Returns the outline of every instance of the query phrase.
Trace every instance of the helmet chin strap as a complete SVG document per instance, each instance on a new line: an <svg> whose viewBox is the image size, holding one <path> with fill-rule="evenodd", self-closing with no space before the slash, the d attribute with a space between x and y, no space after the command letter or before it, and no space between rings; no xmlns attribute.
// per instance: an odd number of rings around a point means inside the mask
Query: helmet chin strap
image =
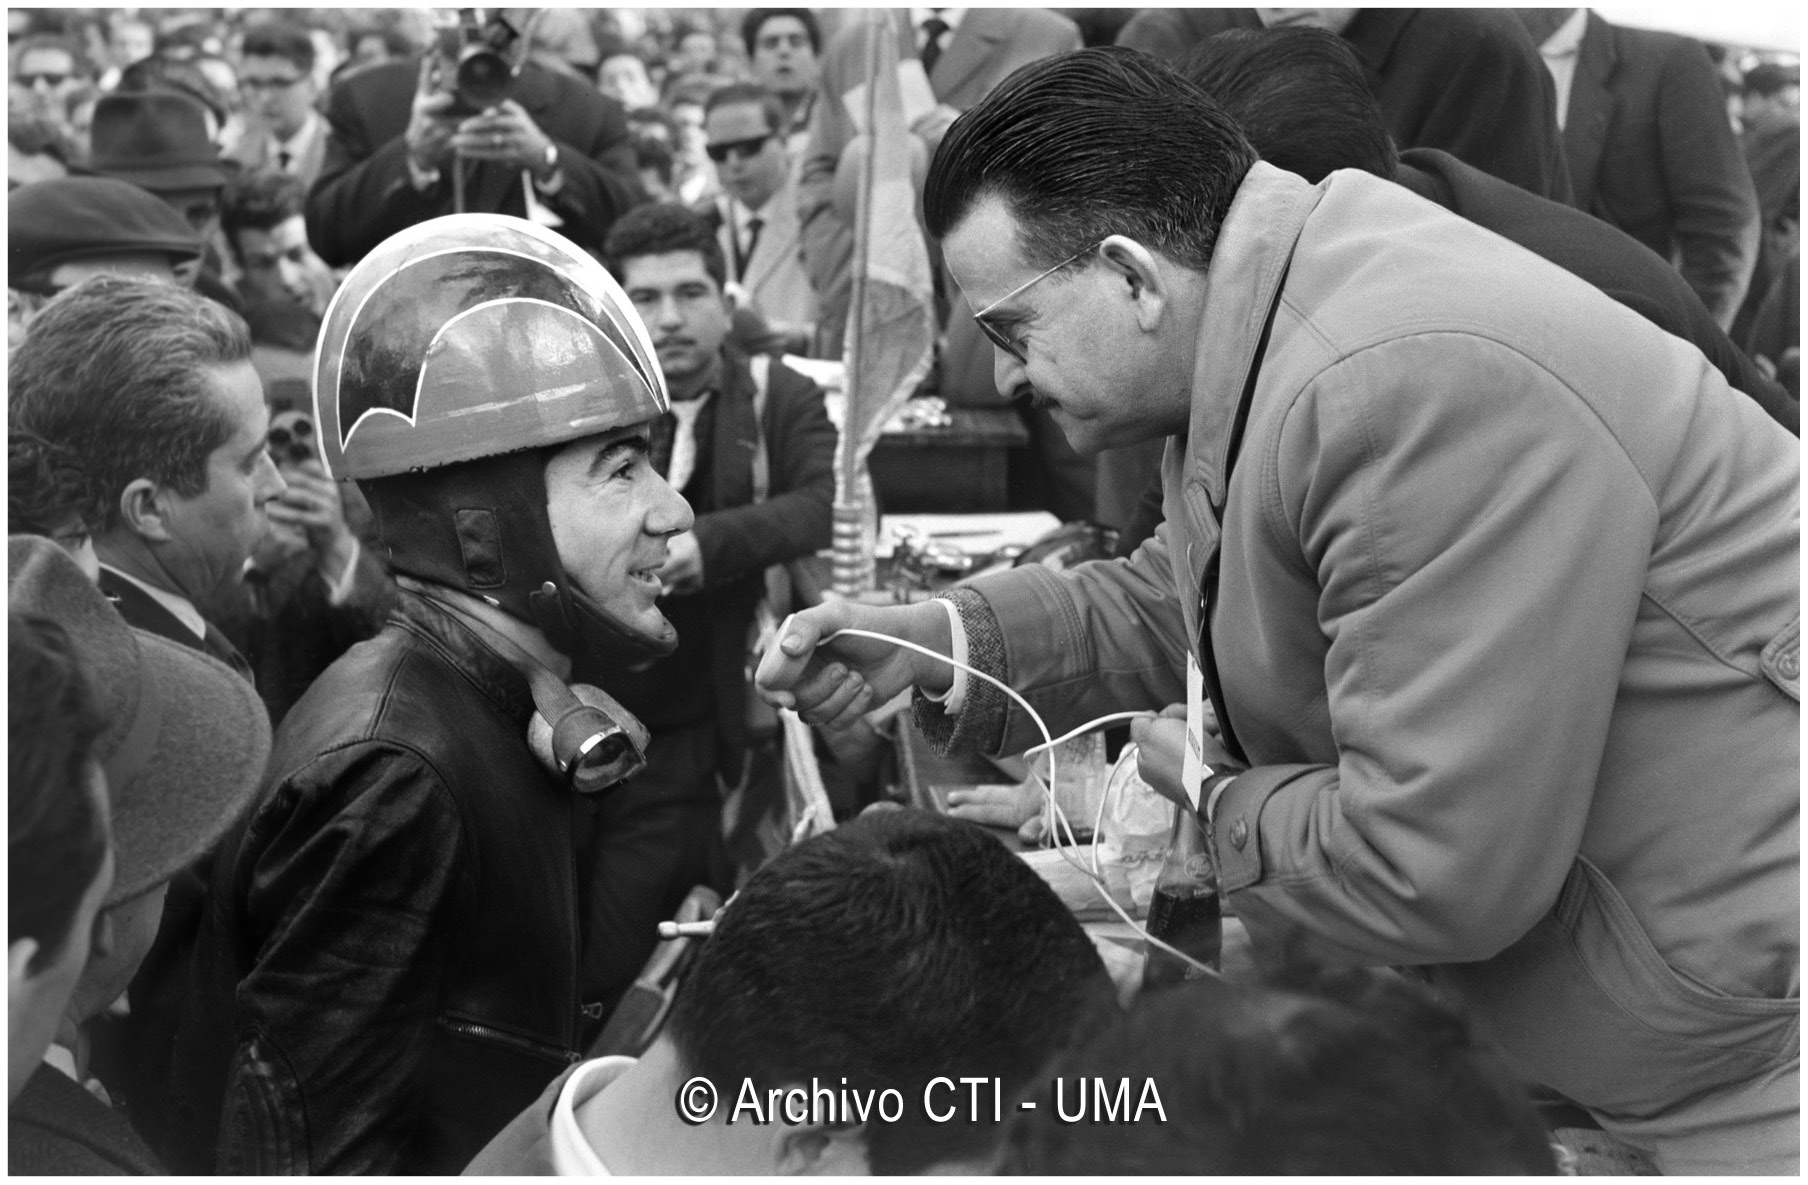
<svg viewBox="0 0 1808 1185"><path fill-rule="evenodd" d="M630 626L599 606L568 580L562 587L549 581L527 598L535 622L555 648L572 657L581 654L610 659L639 667L671 654L678 645L677 631L667 621L659 636L651 636Z"/></svg>

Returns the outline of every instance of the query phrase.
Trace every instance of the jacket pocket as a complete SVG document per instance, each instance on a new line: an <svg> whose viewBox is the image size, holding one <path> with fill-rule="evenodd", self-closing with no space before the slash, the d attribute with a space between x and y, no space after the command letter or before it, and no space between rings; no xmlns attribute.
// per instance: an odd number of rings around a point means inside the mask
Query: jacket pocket
<svg viewBox="0 0 1808 1185"><path fill-rule="evenodd" d="M1800 621L1799 615L1766 646L1760 657L1760 666L1766 677L1787 695L1799 702L1799 639Z"/></svg>
<svg viewBox="0 0 1808 1185"><path fill-rule="evenodd" d="M216 1171L225 1176L301 1175L309 1173L307 1113L299 1084L285 1056L260 1033L253 1032L236 1050L227 1077Z"/></svg>
<svg viewBox="0 0 1808 1185"><path fill-rule="evenodd" d="M1475 1008L1477 1019L1532 1079L1602 1113L1629 1120L1653 1118L1700 1094L1765 1075L1799 1056L1799 999L1725 995L1697 984L1668 965L1609 880L1586 859L1577 858L1553 911L1522 939L1490 961L1439 968L1439 977L1455 985Z"/></svg>

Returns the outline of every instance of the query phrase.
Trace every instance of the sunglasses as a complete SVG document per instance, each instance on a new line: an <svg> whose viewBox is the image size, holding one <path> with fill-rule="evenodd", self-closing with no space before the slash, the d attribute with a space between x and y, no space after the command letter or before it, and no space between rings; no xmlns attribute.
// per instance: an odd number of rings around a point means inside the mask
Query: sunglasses
<svg viewBox="0 0 1808 1185"><path fill-rule="evenodd" d="M62 86L72 76L67 73L44 72L22 74L18 76L19 84L28 89L34 89L41 82L53 88Z"/></svg>
<svg viewBox="0 0 1808 1185"><path fill-rule="evenodd" d="M758 154L772 137L772 132L758 137L719 144L707 145L705 150L710 160L718 164L726 162L731 155L739 159L746 159Z"/></svg>
<svg viewBox="0 0 1808 1185"><path fill-rule="evenodd" d="M1031 279L974 314L974 319L985 336L998 348L1022 364L1027 364L1027 359L1021 345L988 319L991 313L1001 305L1019 296L1043 280L1097 249L1105 240L1101 240L1084 248Z"/></svg>

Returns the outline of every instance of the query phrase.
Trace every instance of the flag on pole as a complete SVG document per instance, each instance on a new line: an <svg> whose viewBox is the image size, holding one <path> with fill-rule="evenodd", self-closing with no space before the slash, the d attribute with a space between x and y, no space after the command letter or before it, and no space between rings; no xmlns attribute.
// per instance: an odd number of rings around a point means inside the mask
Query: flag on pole
<svg viewBox="0 0 1808 1185"><path fill-rule="evenodd" d="M846 409L835 466L834 589L846 595L873 587L872 491L865 463L885 424L922 381L931 365L936 334L933 286L927 249L916 216L917 199L912 180L910 135L905 117L896 34L889 10L873 9L864 14L868 84L855 122L869 139L857 190L851 305L844 346Z"/></svg>

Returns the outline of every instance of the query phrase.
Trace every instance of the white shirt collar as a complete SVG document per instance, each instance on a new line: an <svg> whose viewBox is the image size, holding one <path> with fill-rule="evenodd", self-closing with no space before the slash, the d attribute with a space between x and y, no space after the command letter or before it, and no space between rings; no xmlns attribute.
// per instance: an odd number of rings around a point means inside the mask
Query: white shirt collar
<svg viewBox="0 0 1808 1185"><path fill-rule="evenodd" d="M1588 12L1587 8L1577 8L1539 47L1540 54L1546 58L1577 55L1585 32Z"/></svg>
<svg viewBox="0 0 1808 1185"><path fill-rule="evenodd" d="M637 1063L637 1059L623 1056L609 1056L582 1063L567 1079L556 1102L551 1118L549 1133L553 1166L556 1175L602 1177L612 1175L579 1123L576 1114L577 1108L603 1091Z"/></svg>
<svg viewBox="0 0 1808 1185"><path fill-rule="evenodd" d="M138 587L173 615L199 639L205 640L207 631L206 623L200 612L189 600L176 594L154 587L124 571L103 562L101 567Z"/></svg>
<svg viewBox="0 0 1808 1185"><path fill-rule="evenodd" d="M288 152L292 160L299 160L311 143L321 123L321 118L317 111L310 110L303 124L289 140L278 140L272 135L272 158L276 153L284 151Z"/></svg>
<svg viewBox="0 0 1808 1185"><path fill-rule="evenodd" d="M923 39L922 24L933 16L939 17L948 27L950 34L958 28L967 8L943 8L939 10L924 7L910 9L913 26L917 33L919 44ZM948 47L945 41L942 47L945 51Z"/></svg>

